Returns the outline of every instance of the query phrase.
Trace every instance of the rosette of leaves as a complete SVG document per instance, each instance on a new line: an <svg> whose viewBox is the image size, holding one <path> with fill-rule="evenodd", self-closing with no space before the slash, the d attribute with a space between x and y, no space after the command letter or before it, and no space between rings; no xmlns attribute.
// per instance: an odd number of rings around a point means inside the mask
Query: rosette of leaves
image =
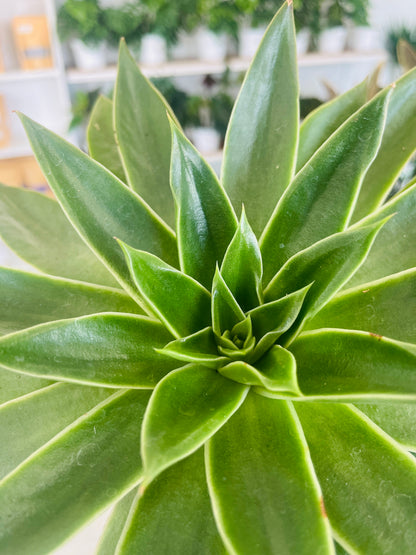
<svg viewBox="0 0 416 555"><path fill-rule="evenodd" d="M415 546L416 460L408 452L416 449L416 331L414 323L416 276L415 182L383 205L391 185L416 146L416 74L414 70L368 101L366 81L311 114L298 130L298 88L292 8L286 3L269 27L237 99L226 137L221 183L183 135L165 101L145 79L122 44L114 100L99 99L89 127L90 157L26 117L22 118L34 150L58 202L27 191L1 187L1 236L24 258L42 271L36 274L1 268L1 432L2 436L0 504L2 554L46 554L110 504L116 504L97 553L264 554L334 553L335 539L347 553L412 554Z"/></svg>

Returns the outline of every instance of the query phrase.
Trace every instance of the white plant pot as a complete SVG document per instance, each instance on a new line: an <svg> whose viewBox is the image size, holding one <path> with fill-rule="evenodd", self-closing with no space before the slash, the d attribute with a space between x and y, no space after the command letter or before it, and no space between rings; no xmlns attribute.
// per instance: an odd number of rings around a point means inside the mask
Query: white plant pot
<svg viewBox="0 0 416 555"><path fill-rule="evenodd" d="M224 33L215 33L205 28L199 28L196 35L197 55L200 60L210 62L219 62L224 61L227 55L227 35Z"/></svg>
<svg viewBox="0 0 416 555"><path fill-rule="evenodd" d="M161 65L167 61L167 47L165 39L159 35L155 34L148 34L143 36L141 41L140 56L140 63L144 65L153 66Z"/></svg>
<svg viewBox="0 0 416 555"><path fill-rule="evenodd" d="M220 149L221 139L220 133L216 129L207 127L193 127L189 129L190 137L197 150L204 154L208 154L216 152Z"/></svg>
<svg viewBox="0 0 416 555"><path fill-rule="evenodd" d="M347 29L343 26L333 27L334 28L325 29L321 34L319 38L319 52L326 54L337 54L344 51L346 46L347 33Z"/></svg>
<svg viewBox="0 0 416 555"><path fill-rule="evenodd" d="M196 56L196 39L195 34L184 33L183 31L179 33L178 40L175 45L172 46L170 50L170 55L172 59L177 60L194 59Z"/></svg>
<svg viewBox="0 0 416 555"><path fill-rule="evenodd" d="M350 29L348 40L349 48L352 50L362 52L369 52L377 50L382 48L381 40L379 31L370 27L364 26L357 26Z"/></svg>
<svg viewBox="0 0 416 555"><path fill-rule="evenodd" d="M103 43L93 47L87 45L79 39L76 38L71 40L70 44L75 63L77 68L84 71L90 71L104 68L106 65L106 45Z"/></svg>
<svg viewBox="0 0 416 555"><path fill-rule="evenodd" d="M302 29L296 34L297 53L299 56L303 55L307 53L309 49L311 34L309 29L305 28L306 29Z"/></svg>
<svg viewBox="0 0 416 555"><path fill-rule="evenodd" d="M259 45L266 30L266 26L262 26L255 28L245 27L241 27L239 31L239 56L242 58L252 58L256 52Z"/></svg>

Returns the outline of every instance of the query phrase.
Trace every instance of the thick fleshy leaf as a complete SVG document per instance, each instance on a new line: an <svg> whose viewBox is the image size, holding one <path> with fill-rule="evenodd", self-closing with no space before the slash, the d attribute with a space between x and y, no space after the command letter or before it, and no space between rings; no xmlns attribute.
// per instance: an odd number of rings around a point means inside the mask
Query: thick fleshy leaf
<svg viewBox="0 0 416 555"><path fill-rule="evenodd" d="M306 395L319 398L355 399L364 398L391 398L416 399L416 345L396 341L371 333L358 331L325 329L303 333L289 348L296 358L298 380L301 391Z"/></svg>
<svg viewBox="0 0 416 555"><path fill-rule="evenodd" d="M416 540L416 529L413 525L416 506L416 460L397 446L390 438L352 407L344 405L311 403L295 403L310 450L313 464L323 491L325 506L331 525L335 532L337 540L351 553L364 553L368 555L396 555L400 553L409 555L413 553Z"/></svg>
<svg viewBox="0 0 416 555"><path fill-rule="evenodd" d="M365 80L343 94L336 97L329 102L326 102L310 113L301 124L299 132L299 143L297 157L297 171L299 171L325 141L355 112L366 102L368 91L368 79Z"/></svg>
<svg viewBox="0 0 416 555"><path fill-rule="evenodd" d="M135 488L122 498L116 505L111 514L97 548L96 555L115 555L118 543L124 528L135 498L137 494L137 488Z"/></svg>
<svg viewBox="0 0 416 555"><path fill-rule="evenodd" d="M171 133L167 113L170 109L161 95L146 77L142 74L127 48L124 41L120 42L118 71L114 93L114 122L121 156L129 185L170 225L174 225L174 205L169 184L169 177L171 146Z"/></svg>
<svg viewBox="0 0 416 555"><path fill-rule="evenodd" d="M385 217L392 216L387 222L376 239L372 248L367 258L361 267L348 283L348 287L378 279L416 266L416 228L414 215L416 211L416 183L393 198L381 208L360 222L356 227L367 225Z"/></svg>
<svg viewBox="0 0 416 555"><path fill-rule="evenodd" d="M160 322L146 317L110 313L64 320L43 324L5 336L0 339L0 363L6 367L19 372L66 381L113 387L122 387L151 388L172 369L179 367L178 363L157 353L154 348L162 348L172 337Z"/></svg>
<svg viewBox="0 0 416 555"><path fill-rule="evenodd" d="M5 243L24 260L43 272L54 275L98 284L114 286L117 282L91 250L80 238L70 223L57 202L39 193L14 187L10 187L0 184L0 234Z"/></svg>
<svg viewBox="0 0 416 555"><path fill-rule="evenodd" d="M376 424L397 441L410 450L416 452L416 402L404 403L406 402L384 402L386 401L375 404L370 404L356 403L356 407L370 418Z"/></svg>
<svg viewBox="0 0 416 555"><path fill-rule="evenodd" d="M226 551L219 536L213 516L206 482L203 452L202 449L166 470L151 483L137 500L119 546L119 551L125 555L135 555L139 553L157 555L225 555Z"/></svg>
<svg viewBox="0 0 416 555"><path fill-rule="evenodd" d="M268 399L251 393L240 409L206 445L206 458L208 485L218 526L225 545L231 554L272 555L279 553L306 554L319 553L326 554L334 552L328 524L323 514L320 489L313 470L305 440L295 412L289 403Z"/></svg>
<svg viewBox="0 0 416 555"><path fill-rule="evenodd" d="M298 83L296 57L295 32L293 22L292 6L288 2L283 5L268 28L257 53L247 73L232 114L225 142L222 181L238 214L244 204L251 224L255 233L259 236L270 217L279 198L291 180L294 172L298 133Z"/></svg>
<svg viewBox="0 0 416 555"><path fill-rule="evenodd" d="M397 81L389 105L387 115L385 133L377 156L369 170L364 180L353 217L357 221L368 214L382 203L407 161L416 149L416 68L406 74Z"/></svg>
<svg viewBox="0 0 416 555"><path fill-rule="evenodd" d="M254 357L258 358L263 355L284 332L288 330L295 321L300 311L306 295L310 288L310 284L302 289L293 293L287 295L276 301L264 304L248 312L252 322L253 330L253 335L257 340L257 344L254 351Z"/></svg>
<svg viewBox="0 0 416 555"><path fill-rule="evenodd" d="M344 230L348 225L363 178L378 150L383 132L387 107L391 89L386 89L352 116L337 130L331 136L301 170L284 193L264 231L260 242L264 265L264 279L267 284L273 276L291 256L303 249L330 235Z"/></svg>
<svg viewBox="0 0 416 555"><path fill-rule="evenodd" d="M371 247L375 237L385 221L381 221L359 229L342 232L324 239L293 256L276 275L265 291L265 301L271 301L280 298L313 282L303 304L294 329L289 330L289 339L302 324L306 318L311 318L347 281L362 263Z"/></svg>
<svg viewBox="0 0 416 555"><path fill-rule="evenodd" d="M115 136L113 121L113 101L104 96L100 96L96 102L92 111L87 130L87 139L90 156L103 165L124 182L126 182L126 176L122 164Z"/></svg>
<svg viewBox="0 0 416 555"><path fill-rule="evenodd" d="M0 405L9 401L50 385L54 382L50 380L29 376L16 373L5 368L0 365Z"/></svg>
<svg viewBox="0 0 416 555"><path fill-rule="evenodd" d="M211 303L212 323L214 332L217 336L221 336L225 331L230 330L237 324L245 318L244 313L238 304L222 276L217 266L212 285L212 298Z"/></svg>
<svg viewBox="0 0 416 555"><path fill-rule="evenodd" d="M402 341L416 343L416 326L414 317L416 313L416 268L343 291L337 295L306 325L306 329L331 328L341 328L368 331Z"/></svg>
<svg viewBox="0 0 416 555"><path fill-rule="evenodd" d="M107 288L53 277L34 274L6 268L0 268L0 303L2 310L0 316L0 334L5 334L46 322L100 312L110 312L143 313L138 305L127 295L119 289Z"/></svg>
<svg viewBox="0 0 416 555"><path fill-rule="evenodd" d="M0 451L0 479L2 479L28 457L67 426L111 395L114 392L108 389L83 387L71 384L55 384L24 396L18 399L5 404L0 407L0 444L6 447Z"/></svg>
<svg viewBox="0 0 416 555"><path fill-rule="evenodd" d="M244 210L238 228L233 238L226 251L220 270L223 278L240 307L245 311L253 308L258 305L261 301L262 260L260 250L255 236L247 220Z"/></svg>
<svg viewBox="0 0 416 555"><path fill-rule="evenodd" d="M280 392L289 396L300 395L301 393L298 386L296 376L296 361L292 354L282 347L276 345L263 357L255 363L255 367L243 361L236 361L221 367L217 370L221 375L239 383L260 387L275 392Z"/></svg>
<svg viewBox="0 0 416 555"><path fill-rule="evenodd" d="M145 468L145 480L147 484L163 470L194 452L225 423L244 401L249 388L222 377L216 371L201 365L191 365L172 372L157 385L150 400L143 425L142 455Z"/></svg>
<svg viewBox="0 0 416 555"><path fill-rule="evenodd" d="M179 256L182 270L210 289L216 265L221 263L225 252L237 228L237 221L229 200L213 171L179 129L172 122L172 150L171 185L176 202L177 210L177 233Z"/></svg>
<svg viewBox="0 0 416 555"><path fill-rule="evenodd" d="M43 555L55 548L84 524L98 514L107 506L116 501L141 480L142 466L140 455L140 433L143 414L150 395L148 391L130 391L117 393L78 420L72 425L35 453L0 484L0 549L3 555L15 555L19 553L29 553L33 555Z"/></svg>
<svg viewBox="0 0 416 555"><path fill-rule="evenodd" d="M69 218L85 241L134 297L136 292L122 252L114 237L121 239L136 248L152 252L173 264L177 264L177 252L174 234L149 208L138 196L106 169L73 146L53 133L23 115L22 120L36 156L48 182Z"/></svg>
<svg viewBox="0 0 416 555"><path fill-rule="evenodd" d="M130 270L141 296L153 313L155 313L172 333L176 337L186 336L200 330L210 324L210 315L211 297L209 292L200 284L192 278L170 266L160 259L146 252L136 250L125 244L121 243Z"/></svg>
<svg viewBox="0 0 416 555"><path fill-rule="evenodd" d="M176 359L191 362L203 363L206 366L217 367L219 363L226 359L219 355L212 328L208 327L188 337L178 339L169 343L162 349L159 352Z"/></svg>

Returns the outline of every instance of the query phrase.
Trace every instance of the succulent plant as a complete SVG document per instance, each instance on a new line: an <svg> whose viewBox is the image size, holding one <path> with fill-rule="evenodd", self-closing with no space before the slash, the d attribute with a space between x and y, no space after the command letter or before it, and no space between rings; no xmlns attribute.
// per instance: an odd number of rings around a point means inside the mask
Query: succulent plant
<svg viewBox="0 0 416 555"><path fill-rule="evenodd" d="M35 153L58 201L26 191L1 186L0 227L4 240L41 273L1 269L1 442L0 466L3 478L0 489L1 554L46 554L108 506L116 504L98 549L98 554L319 554L341 552L369 554L413 554L416 537L416 459L408 452L416 449L416 327L415 182L384 204L387 194L416 145L416 70L368 100L366 81L315 111L298 127L298 87L292 6L286 2L269 27L237 98L227 133L221 181L183 135L169 107L138 69L122 43L114 100L100 98L93 112L88 134L90 157L28 118L21 116Z"/></svg>

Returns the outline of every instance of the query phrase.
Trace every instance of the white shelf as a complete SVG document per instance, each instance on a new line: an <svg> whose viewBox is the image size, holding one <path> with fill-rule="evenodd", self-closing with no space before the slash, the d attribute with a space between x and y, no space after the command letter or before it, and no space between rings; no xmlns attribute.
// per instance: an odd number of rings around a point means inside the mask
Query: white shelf
<svg viewBox="0 0 416 555"><path fill-rule="evenodd" d="M55 79L59 74L58 70L54 68L47 68L49 69L33 70L19 70L7 71L0 74L0 84L6 83L10 83L33 80Z"/></svg>
<svg viewBox="0 0 416 555"><path fill-rule="evenodd" d="M29 143L26 139L16 140L16 139L11 141L10 145L4 148L0 148L0 160L7 159L29 156L33 154Z"/></svg>

